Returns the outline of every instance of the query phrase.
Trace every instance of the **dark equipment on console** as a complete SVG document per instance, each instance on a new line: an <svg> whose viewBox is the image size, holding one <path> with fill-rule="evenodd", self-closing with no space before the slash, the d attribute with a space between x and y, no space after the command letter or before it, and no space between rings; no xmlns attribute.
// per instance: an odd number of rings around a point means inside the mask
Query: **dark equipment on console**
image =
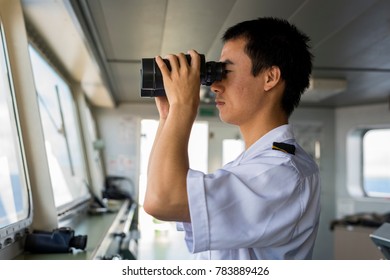
<svg viewBox="0 0 390 280"><path fill-rule="evenodd" d="M27 235L25 245L25 250L34 253L66 253L71 251L71 248L80 249L85 250L87 243L87 236L83 235L75 235L74 231L70 228L65 227L56 229L51 232L43 231L35 231L32 233Z"/></svg>
<svg viewBox="0 0 390 280"><path fill-rule="evenodd" d="M166 96L163 84L162 74L154 58L142 58L141 79L141 97L145 97ZM213 82L222 80L224 75L225 67L225 63L221 62L216 62L212 61L206 62L204 54L200 54L201 61L200 70L200 77L202 85L210 86ZM168 60L164 58L164 61L170 70L170 64ZM187 60L190 64L191 60L191 55L186 55Z"/></svg>

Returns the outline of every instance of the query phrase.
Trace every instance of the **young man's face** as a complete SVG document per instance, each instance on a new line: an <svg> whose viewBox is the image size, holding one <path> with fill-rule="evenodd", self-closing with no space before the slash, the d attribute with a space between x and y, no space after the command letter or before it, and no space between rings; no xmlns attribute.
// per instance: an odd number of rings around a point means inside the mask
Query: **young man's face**
<svg viewBox="0 0 390 280"><path fill-rule="evenodd" d="M261 72L255 78L252 74L252 63L249 57L244 51L246 40L242 38L227 41L222 49L220 61L226 63L226 77L221 81L217 81L212 84L211 89L216 95L216 107L218 108L220 117L222 121L239 126L244 125L252 120L261 110L263 103L263 97L265 92L263 88L264 84L264 78Z"/></svg>

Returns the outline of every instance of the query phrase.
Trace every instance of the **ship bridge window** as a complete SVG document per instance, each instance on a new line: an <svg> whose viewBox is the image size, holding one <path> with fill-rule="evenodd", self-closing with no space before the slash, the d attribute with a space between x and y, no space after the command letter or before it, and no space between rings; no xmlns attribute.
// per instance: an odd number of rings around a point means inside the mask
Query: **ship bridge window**
<svg viewBox="0 0 390 280"><path fill-rule="evenodd" d="M11 85L12 79L9 71L7 56L2 27L0 23L0 121L0 216L0 249L4 246L3 239L8 237L10 233L15 233L19 231L30 224L32 219L31 212L32 212L31 201L24 157L21 134L18 117L18 112L15 100L15 96Z"/></svg>
<svg viewBox="0 0 390 280"><path fill-rule="evenodd" d="M370 129L364 134L363 139L363 188L366 195L370 197L390 197L390 129Z"/></svg>
<svg viewBox="0 0 390 280"><path fill-rule="evenodd" d="M390 198L390 145L388 145L390 138L390 128L384 127L369 127L367 128L359 128L351 131L348 136L347 141L347 185L349 193L355 197L388 198Z"/></svg>
<svg viewBox="0 0 390 280"><path fill-rule="evenodd" d="M76 110L72 94L68 85L65 81L46 61L34 47L30 46L29 48L34 78L42 125L44 133L46 151L54 197L56 207L60 213L89 198L89 192L86 184L87 180L79 129L77 118Z"/></svg>

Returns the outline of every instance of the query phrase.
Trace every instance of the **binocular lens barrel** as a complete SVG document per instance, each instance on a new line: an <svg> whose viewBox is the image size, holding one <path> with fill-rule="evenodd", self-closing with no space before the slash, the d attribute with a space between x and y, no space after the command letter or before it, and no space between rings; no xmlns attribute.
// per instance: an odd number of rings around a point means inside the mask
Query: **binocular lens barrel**
<svg viewBox="0 0 390 280"><path fill-rule="evenodd" d="M162 76L161 72L154 58L142 58L141 79L141 97L146 97L165 96L165 93ZM219 81L223 79L224 72L225 68L225 63L212 61L208 62L205 61L205 56L202 54L200 54L201 61L200 70L200 77L202 85L210 86L214 81ZM170 64L168 60L164 58L164 61L170 70ZM187 60L190 64L191 60L191 55L186 55Z"/></svg>

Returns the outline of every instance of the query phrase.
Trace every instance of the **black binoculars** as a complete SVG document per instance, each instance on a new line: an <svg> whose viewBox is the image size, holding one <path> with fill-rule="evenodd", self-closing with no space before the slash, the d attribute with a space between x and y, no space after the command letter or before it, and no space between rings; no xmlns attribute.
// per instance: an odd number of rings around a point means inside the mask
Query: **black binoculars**
<svg viewBox="0 0 390 280"><path fill-rule="evenodd" d="M165 96L165 92L163 84L162 74L154 58L142 58L141 79L141 97L146 97ZM200 77L202 85L210 86L214 81L218 81L222 80L225 70L225 63L221 62L216 62L212 61L206 62L204 54L200 54L201 61L200 70ZM170 64L168 60L164 58L164 61L170 70ZM186 57L188 62L191 63L191 56L187 54Z"/></svg>

